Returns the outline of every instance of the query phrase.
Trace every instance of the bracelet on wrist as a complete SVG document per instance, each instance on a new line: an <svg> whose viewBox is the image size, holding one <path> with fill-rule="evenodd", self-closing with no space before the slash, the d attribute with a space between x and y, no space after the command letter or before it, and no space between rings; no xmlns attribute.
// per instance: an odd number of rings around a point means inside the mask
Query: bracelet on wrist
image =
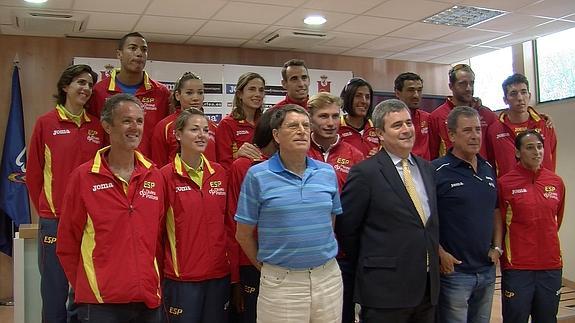
<svg viewBox="0 0 575 323"><path fill-rule="evenodd" d="M500 256L503 254L503 249L501 247L495 246L490 249L492 249L498 252Z"/></svg>

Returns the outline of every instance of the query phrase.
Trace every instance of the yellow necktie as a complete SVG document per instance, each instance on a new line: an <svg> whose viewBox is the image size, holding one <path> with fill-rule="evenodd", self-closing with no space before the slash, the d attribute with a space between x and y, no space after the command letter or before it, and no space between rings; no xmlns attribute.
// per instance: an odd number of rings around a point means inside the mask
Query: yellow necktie
<svg viewBox="0 0 575 323"><path fill-rule="evenodd" d="M409 162L407 159L402 159L403 178L404 184L411 199L414 204L417 211L424 225L426 222L426 216L420 199L415 187L414 181L410 171Z"/></svg>
<svg viewBox="0 0 575 323"><path fill-rule="evenodd" d="M411 173L409 165L409 161L406 159L402 159L402 163L403 175L404 184L407 190L409 195L414 204L422 222L425 227L426 222L426 218L424 210L421 201L417 192L415 186ZM429 272L429 267L430 263L429 256L429 252L426 253L426 258L427 272Z"/></svg>

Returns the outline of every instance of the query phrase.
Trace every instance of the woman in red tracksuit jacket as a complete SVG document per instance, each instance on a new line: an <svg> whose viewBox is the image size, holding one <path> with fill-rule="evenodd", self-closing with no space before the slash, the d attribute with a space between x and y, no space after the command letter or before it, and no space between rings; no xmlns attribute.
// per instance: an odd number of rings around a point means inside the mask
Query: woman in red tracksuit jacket
<svg viewBox="0 0 575 323"><path fill-rule="evenodd" d="M256 308L259 291L259 284L260 274L258 269L252 264L243 251L238 243L234 240L232 246L234 249L232 263L232 318L230 322L237 323L256 323ZM256 147L260 147L261 157L255 160L246 156L241 156L234 161L230 170L227 200L227 212L228 216L233 222L233 232L235 236L236 227L234 217L236 212L238 200L243 180L247 172L250 167L263 161L275 153L277 149L274 141L270 122L274 109L268 109L259 118L255 128L252 144Z"/></svg>
<svg viewBox="0 0 575 323"><path fill-rule="evenodd" d="M544 159L544 141L542 135L533 129L518 134L515 141L516 156L519 160L515 168L501 177L498 182L499 201L505 236L501 259L502 277L502 300L503 322L528 323L530 315L533 322L556 322L562 279L562 258L558 233L563 217L565 198L565 187L561 178L551 171L541 166Z"/></svg>
<svg viewBox="0 0 575 323"><path fill-rule="evenodd" d="M162 168L161 172L165 180L167 195L167 207L164 242L164 280L163 284L164 302L169 322L226 322L228 314L230 283L230 245L231 226L225 214L226 203L227 177L226 171L218 164L207 160L203 154L208 143L209 124L203 113L195 108L182 111L175 123L175 135L180 144L180 153L176 154L172 162Z"/></svg>
<svg viewBox="0 0 575 323"><path fill-rule="evenodd" d="M171 96L172 103L176 110L175 112L163 119L155 125L151 140L151 159L155 162L157 167L160 168L172 161L179 148L179 144L175 137L174 124L175 121L182 111L191 108L195 108L203 111L204 93L204 86L203 82L199 76L191 72L185 72L175 83L174 90ZM208 145L203 153L209 161L216 161L215 146L215 133L217 125L212 121L208 119L209 127L209 134Z"/></svg>
<svg viewBox="0 0 575 323"><path fill-rule="evenodd" d="M69 286L68 281L56 254L57 240L56 236L59 219L61 215L64 194L69 182L71 171L91 159L104 144L105 133L98 119L85 111L84 106L91 96L94 84L99 76L87 65L71 65L64 70L57 84L56 107L38 118L34 126L34 130L28 146L26 181L30 198L38 214L38 261L40 276L40 294L42 298L42 317L46 322L65 323L68 315L66 308Z"/></svg>
<svg viewBox="0 0 575 323"><path fill-rule="evenodd" d="M217 160L224 168L229 169L234 160L237 159L240 148L245 149L245 146L250 146L254 157L260 155L256 148L249 144L252 140L256 122L263 111L263 107L265 95L265 79L260 75L253 72L249 72L240 76L236 85L235 93L233 102L234 106L230 114L223 118L218 125L215 138L216 144L216 154Z"/></svg>
<svg viewBox="0 0 575 323"><path fill-rule="evenodd" d="M362 152L365 158L371 157L380 150L380 143L371 119L370 120L373 109L373 90L370 84L365 80L361 78L351 78L342 90L340 96L343 101L342 111L346 114L341 117L339 130L339 134L342 141L350 144Z"/></svg>

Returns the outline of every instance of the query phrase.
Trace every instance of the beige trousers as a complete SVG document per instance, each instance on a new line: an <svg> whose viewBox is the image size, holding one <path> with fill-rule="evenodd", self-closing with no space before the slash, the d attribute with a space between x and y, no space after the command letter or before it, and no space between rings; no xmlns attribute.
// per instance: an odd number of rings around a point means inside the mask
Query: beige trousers
<svg viewBox="0 0 575 323"><path fill-rule="evenodd" d="M331 259L323 265L317 267L301 270L294 270L264 263L261 270L260 287L257 306L257 323L330 323L341 322L343 298L343 286L341 272L335 259Z"/></svg>

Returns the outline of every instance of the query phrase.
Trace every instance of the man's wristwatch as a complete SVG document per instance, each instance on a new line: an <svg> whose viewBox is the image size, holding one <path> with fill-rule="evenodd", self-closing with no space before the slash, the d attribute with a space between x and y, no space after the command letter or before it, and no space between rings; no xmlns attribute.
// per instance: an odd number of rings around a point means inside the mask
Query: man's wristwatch
<svg viewBox="0 0 575 323"><path fill-rule="evenodd" d="M500 256L503 254L503 249L501 247L495 246L493 247L492 248L492 249L498 252Z"/></svg>

